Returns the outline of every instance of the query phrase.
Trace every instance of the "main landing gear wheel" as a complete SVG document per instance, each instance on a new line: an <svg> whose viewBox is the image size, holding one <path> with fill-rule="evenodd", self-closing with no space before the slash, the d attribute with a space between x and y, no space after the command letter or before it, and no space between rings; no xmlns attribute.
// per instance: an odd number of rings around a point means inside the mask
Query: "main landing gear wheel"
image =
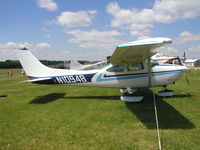
<svg viewBox="0 0 200 150"><path fill-rule="evenodd" d="M143 96L137 96L133 94L137 91L137 89L129 88L121 88L120 91L123 95L120 97L120 100L127 102L140 102L143 98Z"/></svg>
<svg viewBox="0 0 200 150"><path fill-rule="evenodd" d="M158 95L158 96L163 97L173 97L174 95L174 91L170 90L169 91L165 85L164 87L165 89L164 90L159 92Z"/></svg>
<svg viewBox="0 0 200 150"><path fill-rule="evenodd" d="M124 95L120 97L121 100L127 102L140 102L143 98L143 96L139 96L129 95Z"/></svg>

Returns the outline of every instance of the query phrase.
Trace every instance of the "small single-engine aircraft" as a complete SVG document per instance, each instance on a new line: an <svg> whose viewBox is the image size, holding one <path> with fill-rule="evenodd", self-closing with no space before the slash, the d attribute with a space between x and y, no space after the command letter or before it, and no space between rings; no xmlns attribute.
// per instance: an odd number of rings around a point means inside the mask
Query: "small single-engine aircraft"
<svg viewBox="0 0 200 150"><path fill-rule="evenodd" d="M152 56L160 51L158 50L162 47L172 43L172 40L168 38L148 38L150 39L140 40L124 44L118 45L112 56L108 57L107 65L101 69L87 70L75 70L55 69L47 67L40 63L39 60L34 57L30 51L25 48L18 50L17 55L18 58L29 79L24 82L29 82L41 84L62 84L67 85L90 86L109 87L120 88L120 90L124 95L120 97L121 100L131 102L138 102L142 100L143 96L135 96L134 93L138 88L145 87L151 87L162 86L166 88L168 84L174 83L187 68L187 67L179 65L164 64L160 64L154 61L151 61L151 56ZM167 90L161 92L159 96L172 96L174 91Z"/></svg>
<svg viewBox="0 0 200 150"><path fill-rule="evenodd" d="M176 56L169 56L165 55L162 53L158 53L152 56L151 59L156 61L160 63L161 64L176 64L183 65L186 59L185 55L185 51L182 57Z"/></svg>
<svg viewBox="0 0 200 150"><path fill-rule="evenodd" d="M171 56L167 56L162 53L158 53L154 55L150 58L160 63L161 64L174 64L174 61L178 59L180 57Z"/></svg>

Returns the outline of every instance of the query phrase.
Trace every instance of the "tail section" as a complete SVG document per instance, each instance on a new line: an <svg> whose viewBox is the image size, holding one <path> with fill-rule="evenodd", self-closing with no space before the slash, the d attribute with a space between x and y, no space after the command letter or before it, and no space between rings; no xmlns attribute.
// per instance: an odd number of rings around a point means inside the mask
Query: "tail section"
<svg viewBox="0 0 200 150"><path fill-rule="evenodd" d="M47 67L40 62L37 58L35 58L29 50L25 48L18 50L17 55L18 58L23 68L28 76L35 77L41 77L48 76L49 74L49 70L50 72L51 68Z"/></svg>

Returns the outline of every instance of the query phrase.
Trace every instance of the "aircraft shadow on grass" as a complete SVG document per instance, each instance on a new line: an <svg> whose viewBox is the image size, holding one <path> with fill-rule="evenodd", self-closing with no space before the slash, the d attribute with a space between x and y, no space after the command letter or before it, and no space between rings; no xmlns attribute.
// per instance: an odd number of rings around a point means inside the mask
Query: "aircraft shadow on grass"
<svg viewBox="0 0 200 150"><path fill-rule="evenodd" d="M191 129L195 127L191 122L173 107L162 99L161 97L156 97L157 108L159 121L159 125L160 129ZM144 95L144 98L142 102L138 103L131 103L125 102L125 106L134 114L132 115L136 115L139 120L149 129L156 129L155 118L152 91L149 89L142 89L137 92L138 95ZM94 99L99 100L120 100L120 97L115 95L111 96L78 96L70 97L66 96L65 97L66 93L51 93L53 94L49 94L42 96L40 96L28 103L33 104L45 104L59 99L60 98L71 99L76 100L74 99L94 100ZM189 95L175 95L176 98L181 97L179 98L187 97L191 97L191 95L187 94Z"/></svg>
<svg viewBox="0 0 200 150"><path fill-rule="evenodd" d="M190 129L195 128L194 124L193 124L185 117L178 111L172 106L162 99L162 97L160 97L156 96L156 102L158 115L159 123L159 128L162 129ZM144 98L142 102L137 104L131 103L125 103L125 104L130 111L135 115L136 115L139 120L149 129L154 129L156 128L155 119L155 115L153 99L153 92L149 89L142 89L142 91L139 91L138 94L140 94L144 95ZM191 97L190 93L186 95L175 95L174 98L178 98Z"/></svg>
<svg viewBox="0 0 200 150"><path fill-rule="evenodd" d="M64 97L66 93L50 93L52 94L48 94L43 96L39 96L35 99L29 102L29 104L44 104L58 100L59 98L63 98Z"/></svg>
<svg viewBox="0 0 200 150"><path fill-rule="evenodd" d="M91 100L95 99L100 100L120 100L120 96L83 96L69 97L65 97L66 93L50 93L52 94L42 95L44 96L39 96L35 99L29 102L29 104L44 104L58 100L59 98L72 99L84 99Z"/></svg>

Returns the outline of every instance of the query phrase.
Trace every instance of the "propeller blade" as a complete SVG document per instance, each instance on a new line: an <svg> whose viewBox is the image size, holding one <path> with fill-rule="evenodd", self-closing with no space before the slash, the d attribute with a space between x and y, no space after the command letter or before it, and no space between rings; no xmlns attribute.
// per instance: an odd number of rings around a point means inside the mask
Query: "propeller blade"
<svg viewBox="0 0 200 150"><path fill-rule="evenodd" d="M185 53L184 51L183 58L185 58Z"/></svg>
<svg viewBox="0 0 200 150"><path fill-rule="evenodd" d="M184 51L183 57L183 61L184 63L186 59L186 55Z"/></svg>

